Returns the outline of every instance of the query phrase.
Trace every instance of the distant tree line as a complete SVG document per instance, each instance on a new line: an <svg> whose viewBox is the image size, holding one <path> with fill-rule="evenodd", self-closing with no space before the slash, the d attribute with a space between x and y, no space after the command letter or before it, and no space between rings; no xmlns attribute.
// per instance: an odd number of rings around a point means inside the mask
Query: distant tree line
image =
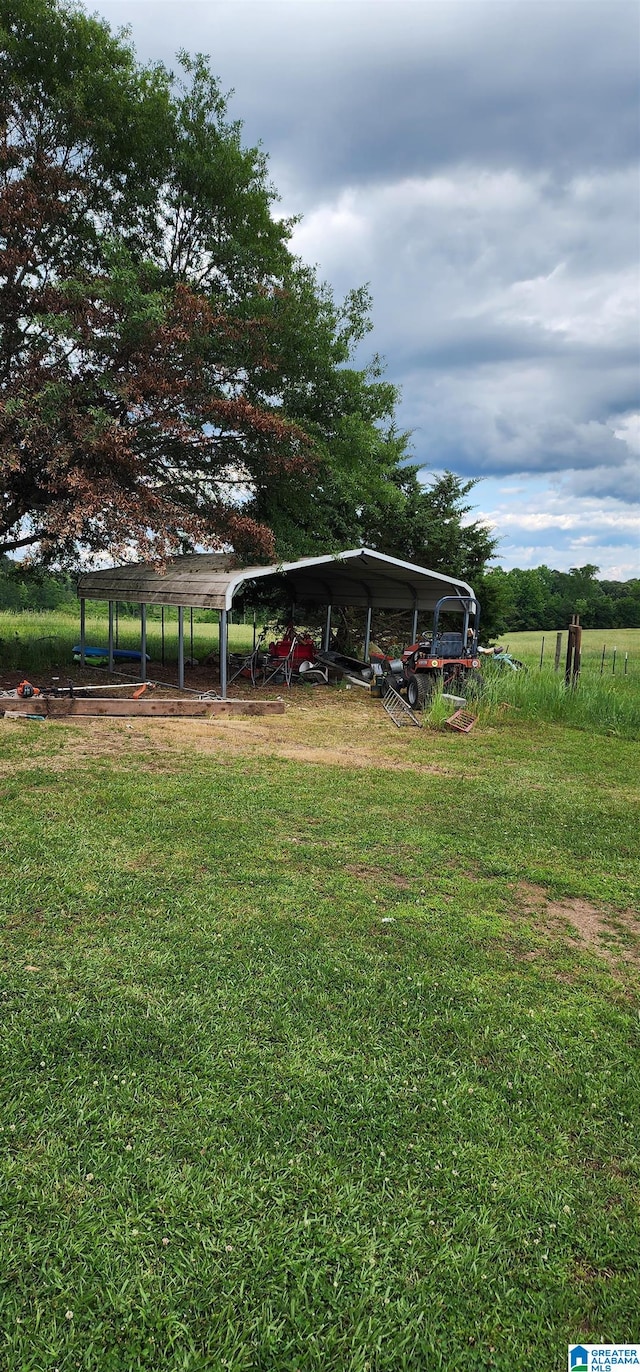
<svg viewBox="0 0 640 1372"><path fill-rule="evenodd" d="M66 608L75 610L77 606L75 578L67 574L53 574L31 567L26 567L4 556L0 556L0 610L19 612L23 610L35 611L52 610Z"/></svg>
<svg viewBox="0 0 640 1372"><path fill-rule="evenodd" d="M640 628L640 578L623 582L597 579L599 567L589 564L564 573L544 565L533 569L513 569L507 572L498 567L488 573L476 587L483 606L485 625L495 634L511 631L561 629L567 626L573 613L578 613L584 628Z"/></svg>
<svg viewBox="0 0 640 1372"><path fill-rule="evenodd" d="M483 639L510 631L562 629L566 627L573 613L577 612L585 628L640 628L640 578L623 582L597 579L598 568L591 564L565 573L543 566L533 569L514 569L508 572L498 567L485 574L472 577L471 582L481 602ZM35 611L60 609L77 610L76 583L73 576L26 566L0 555L0 610ZM469 560L470 549L462 549L462 561ZM211 617L199 610L198 619ZM123 604L122 611L136 609Z"/></svg>

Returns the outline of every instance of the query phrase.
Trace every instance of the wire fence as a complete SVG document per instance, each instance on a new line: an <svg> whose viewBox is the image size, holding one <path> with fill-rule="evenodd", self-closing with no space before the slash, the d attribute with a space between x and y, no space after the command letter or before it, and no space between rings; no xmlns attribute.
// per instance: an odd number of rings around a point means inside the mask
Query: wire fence
<svg viewBox="0 0 640 1372"><path fill-rule="evenodd" d="M634 670L640 654L634 654L624 647L619 648L615 642L603 642L601 647L595 643L583 640L581 655L581 668L598 670L601 677L606 674L627 676ZM544 667L553 664L554 672L564 670L565 658L566 633L559 631L554 635L541 635L538 662L538 670L542 671Z"/></svg>

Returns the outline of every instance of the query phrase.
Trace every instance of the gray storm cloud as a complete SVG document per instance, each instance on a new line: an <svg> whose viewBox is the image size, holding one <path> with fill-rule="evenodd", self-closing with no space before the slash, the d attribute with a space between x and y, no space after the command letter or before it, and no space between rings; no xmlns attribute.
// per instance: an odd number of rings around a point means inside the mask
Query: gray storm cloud
<svg viewBox="0 0 640 1372"><path fill-rule="evenodd" d="M321 188L430 170L465 159L485 166L556 167L562 172L622 165L639 152L636 107L638 12L635 4L515 0L501 4L475 0L408 0L288 0L234 0L230 3L157 3L153 0L104 0L98 9L113 21L131 23L139 47L170 62L179 46L207 51L224 85L234 85L249 136L261 138L273 157L291 167L297 188L307 184L313 199Z"/></svg>
<svg viewBox="0 0 640 1372"><path fill-rule="evenodd" d="M503 481L518 473L544 522L540 478L550 483L552 513L560 488L593 522L598 499L620 511L621 522L605 526L637 555L637 535L624 516L637 496L638 336L638 98L640 11L635 3L462 0L365 0L242 0L210 4L104 0L98 9L113 24L129 22L139 56L171 62L178 47L207 52L224 89L236 88L230 112L245 121L245 140L264 144L285 214L303 212L293 245L339 292L369 280L374 300L373 347L385 356L390 376L403 388L400 423L414 431L415 457L428 470L452 469ZM521 549L530 558L533 535L544 549L555 539L559 557L571 556L560 526L532 522ZM602 541L594 526L581 529L581 538ZM515 536L508 498L501 515ZM510 561L517 561L517 543L510 539Z"/></svg>
<svg viewBox="0 0 640 1372"><path fill-rule="evenodd" d="M337 200L312 210L296 234L296 245L306 259L323 255L332 280L342 280L347 262L359 261L373 285L377 334L385 337L392 374L403 383L404 415L414 431L417 457L427 465L450 466L465 474L502 474L583 468L614 471L629 459L626 432L617 432L621 416L637 402L636 244L630 212L636 190L635 172L580 176L549 195L547 177L455 167L433 176L343 191ZM621 499L631 500L632 482L617 483Z"/></svg>

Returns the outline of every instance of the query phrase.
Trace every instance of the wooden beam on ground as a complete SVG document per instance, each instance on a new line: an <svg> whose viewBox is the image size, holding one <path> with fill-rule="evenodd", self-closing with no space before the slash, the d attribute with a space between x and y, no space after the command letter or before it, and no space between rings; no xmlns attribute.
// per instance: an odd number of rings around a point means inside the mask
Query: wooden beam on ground
<svg viewBox="0 0 640 1372"><path fill-rule="evenodd" d="M155 717L195 717L208 718L222 716L255 716L280 715L284 713L285 706L282 700L265 701L245 700L207 700L172 698L116 699L48 698L40 697L23 701L11 700L11 709L5 712L14 718L36 713L45 715L50 718L64 718L86 716L96 717L101 716L134 718Z"/></svg>

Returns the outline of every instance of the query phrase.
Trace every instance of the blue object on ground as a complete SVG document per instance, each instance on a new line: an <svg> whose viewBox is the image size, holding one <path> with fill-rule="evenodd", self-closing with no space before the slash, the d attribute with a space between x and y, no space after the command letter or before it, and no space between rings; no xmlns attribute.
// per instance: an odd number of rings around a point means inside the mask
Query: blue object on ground
<svg viewBox="0 0 640 1372"><path fill-rule="evenodd" d="M135 661L140 662L141 658L141 654L139 650L127 649L113 649L113 660L124 661ZM84 652L85 658L100 659L104 659L108 660L109 654L108 648L102 648L97 646L85 645ZM73 655L81 656L82 650L81 645L75 645L72 650ZM151 661L149 654L145 654L146 661Z"/></svg>
<svg viewBox="0 0 640 1372"><path fill-rule="evenodd" d="M523 671L523 662L513 658L507 651L503 651L494 655L493 661L501 666L505 666L515 672Z"/></svg>

